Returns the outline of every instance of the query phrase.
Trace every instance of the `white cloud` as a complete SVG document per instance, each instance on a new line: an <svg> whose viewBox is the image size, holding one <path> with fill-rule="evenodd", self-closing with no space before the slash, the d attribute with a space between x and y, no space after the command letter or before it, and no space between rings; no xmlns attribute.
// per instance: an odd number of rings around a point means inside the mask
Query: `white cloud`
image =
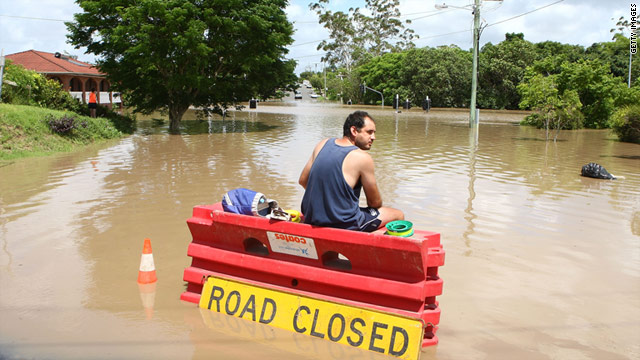
<svg viewBox="0 0 640 360"><path fill-rule="evenodd" d="M35 50L51 52L67 52L73 55L77 55L83 60L89 60L93 58L83 55L83 51L74 49L71 45L66 43L66 27L63 22L73 20L73 14L79 11L79 7L71 0L24 0L20 1L0 1L0 48L4 49L5 54L31 50Z"/></svg>

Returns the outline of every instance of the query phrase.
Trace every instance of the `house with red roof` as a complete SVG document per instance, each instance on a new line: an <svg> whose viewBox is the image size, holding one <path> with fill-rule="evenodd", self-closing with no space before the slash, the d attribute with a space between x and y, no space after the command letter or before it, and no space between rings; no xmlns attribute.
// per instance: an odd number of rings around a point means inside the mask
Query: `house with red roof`
<svg viewBox="0 0 640 360"><path fill-rule="evenodd" d="M73 57L59 53L51 53L33 50L25 51L4 56L15 64L20 64L25 68L39 73L62 84L63 88L71 93L71 95L87 104L89 95L92 89L97 89L98 103L112 107L114 103L122 103L118 94L114 94L110 89L110 83L106 78L106 74L100 72L94 65L80 61Z"/></svg>

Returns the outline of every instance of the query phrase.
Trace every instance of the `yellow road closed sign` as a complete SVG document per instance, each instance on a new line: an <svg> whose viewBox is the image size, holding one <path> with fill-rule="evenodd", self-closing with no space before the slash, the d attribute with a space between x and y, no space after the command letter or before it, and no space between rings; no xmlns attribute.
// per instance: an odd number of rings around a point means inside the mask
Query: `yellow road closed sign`
<svg viewBox="0 0 640 360"><path fill-rule="evenodd" d="M204 286L198 307L221 313L319 338L405 359L419 359L425 325L421 320L375 310L341 304L261 287L218 277L209 277Z"/></svg>

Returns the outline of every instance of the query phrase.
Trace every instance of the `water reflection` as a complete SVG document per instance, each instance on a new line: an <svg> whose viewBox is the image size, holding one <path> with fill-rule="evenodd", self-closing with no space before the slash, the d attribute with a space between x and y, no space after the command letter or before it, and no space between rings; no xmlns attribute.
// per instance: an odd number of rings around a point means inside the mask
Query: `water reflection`
<svg viewBox="0 0 640 360"><path fill-rule="evenodd" d="M388 359L388 357L371 352L358 349L315 337L305 335L277 328L204 309L198 308L200 319L191 314L186 318L194 327L204 325L207 329L193 334L197 337L196 342L209 344L198 349L197 357L205 358L213 353L223 353L233 357L243 354L237 350L238 344L254 343L259 344L263 347L261 358L288 359L308 358L312 355L318 359L328 359L339 360L356 358L361 359ZM212 339L226 339L223 341L210 342Z"/></svg>
<svg viewBox="0 0 640 360"><path fill-rule="evenodd" d="M216 119L211 118L206 120L192 120L182 121L180 127L179 134L184 135L198 135L203 134L226 133L266 132L272 130L278 126L272 125L268 125L262 122L255 121L255 114L252 119L246 119L238 120L233 116ZM157 119L143 120L138 122L139 129L138 133L144 135L157 135L169 133L169 121L164 119Z"/></svg>
<svg viewBox="0 0 640 360"><path fill-rule="evenodd" d="M469 170L468 179L469 177L467 206L465 209L465 219L467 220L468 224L467 228L463 234L466 246L470 249L464 255L468 256L472 254L470 237L474 232L475 225L474 221L477 217L473 210L473 202L476 196L475 190L476 170L476 154L478 147L479 126L473 126L469 128Z"/></svg>

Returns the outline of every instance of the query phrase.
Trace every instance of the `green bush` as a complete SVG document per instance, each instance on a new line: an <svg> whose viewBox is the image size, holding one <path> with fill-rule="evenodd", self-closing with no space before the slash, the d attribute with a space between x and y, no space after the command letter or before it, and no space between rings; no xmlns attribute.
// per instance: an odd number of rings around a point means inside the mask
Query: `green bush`
<svg viewBox="0 0 640 360"><path fill-rule="evenodd" d="M13 64L8 60L4 78L15 84L4 84L2 94L2 102L10 104L38 106L58 110L67 110L78 112L83 106L80 101L72 97L69 92L65 91L60 83L54 80L48 79L44 76L32 70L28 70L21 66Z"/></svg>
<svg viewBox="0 0 640 360"><path fill-rule="evenodd" d="M615 112L611 119L610 124L613 131L619 137L620 141L636 143L640 144L640 105L637 104L624 107Z"/></svg>
<svg viewBox="0 0 640 360"><path fill-rule="evenodd" d="M122 132L118 131L111 121L107 121L103 118L92 118L69 112L48 109L37 106L15 105L1 103L0 109L0 161L33 156L38 156L61 152L71 151L85 145L100 142L109 139L116 139L124 136ZM69 120L73 117L73 123Z"/></svg>
<svg viewBox="0 0 640 360"><path fill-rule="evenodd" d="M87 121L80 122L78 126L78 124L74 116L70 116L65 114L61 117L57 118L52 115L47 117L47 122L51 130L56 133L61 134L69 134L75 128L79 126L85 128L87 127Z"/></svg>
<svg viewBox="0 0 640 360"><path fill-rule="evenodd" d="M15 83L15 85L9 85L5 84L2 89L2 102L7 104L37 106L43 108L57 110L70 111L80 115L90 116L88 107L77 99L73 98L68 91L65 91L60 83L54 80L48 79L44 76L34 71L26 69L20 65L13 64L8 60L5 69L5 79ZM106 107L98 106L97 116L110 120L115 127L120 131L124 133L134 133L136 124L134 116L123 116ZM56 123L55 128L63 129L64 126Z"/></svg>
<svg viewBox="0 0 640 360"><path fill-rule="evenodd" d="M614 105L616 109L618 109L628 105L640 104L640 87L636 86L628 88L626 83L618 83L614 90Z"/></svg>
<svg viewBox="0 0 640 360"><path fill-rule="evenodd" d="M579 129L583 127L584 116L581 112L582 104L579 98L579 94L574 90L567 90L560 92L557 85L558 79L557 75L546 76L541 74L533 74L529 72L524 81L517 87L521 97L520 107L524 109L530 108L535 112L527 116L520 124L534 126L549 129L554 128L558 130L565 129Z"/></svg>
<svg viewBox="0 0 640 360"><path fill-rule="evenodd" d="M4 71L4 81L2 95L2 102L7 104L28 105L31 97L31 90L35 85L35 76L37 73L25 69L21 66L15 65L8 59Z"/></svg>

